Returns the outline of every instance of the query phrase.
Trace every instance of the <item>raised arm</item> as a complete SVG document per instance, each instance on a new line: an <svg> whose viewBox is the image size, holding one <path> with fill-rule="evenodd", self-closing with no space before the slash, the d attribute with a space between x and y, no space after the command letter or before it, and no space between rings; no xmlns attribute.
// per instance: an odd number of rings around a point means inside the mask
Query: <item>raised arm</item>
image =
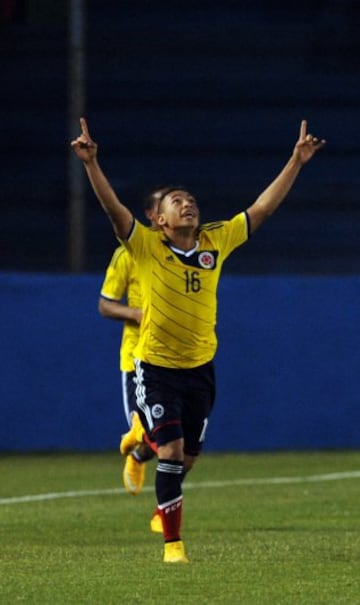
<svg viewBox="0 0 360 605"><path fill-rule="evenodd" d="M291 157L281 172L274 180L260 195L257 199L247 210L250 222L251 234L275 211L285 198L295 181L303 165L309 161L319 149L325 145L325 141L307 133L307 123L305 119L301 123L299 138L295 146Z"/></svg>
<svg viewBox="0 0 360 605"><path fill-rule="evenodd" d="M126 239L130 233L134 218L128 208L121 203L98 163L97 156L98 145L91 139L85 118L80 118L81 131L81 135L71 142L71 145L79 159L83 162L84 166L93 189L100 203L112 222L115 233L121 239Z"/></svg>

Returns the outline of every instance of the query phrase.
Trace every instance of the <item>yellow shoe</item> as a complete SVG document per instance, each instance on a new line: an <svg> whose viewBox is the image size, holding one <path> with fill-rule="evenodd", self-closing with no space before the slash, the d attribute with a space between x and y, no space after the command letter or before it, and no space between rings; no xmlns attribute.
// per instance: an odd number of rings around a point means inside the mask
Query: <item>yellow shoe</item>
<svg viewBox="0 0 360 605"><path fill-rule="evenodd" d="M123 456L127 456L135 447L138 443L142 443L142 439L144 432L139 416L137 412L135 412L132 417L132 424L130 430L122 436L120 444L120 452Z"/></svg>
<svg viewBox="0 0 360 605"><path fill-rule="evenodd" d="M161 516L158 512L155 512L150 521L150 528L152 532L157 533L163 533L163 528Z"/></svg>
<svg viewBox="0 0 360 605"><path fill-rule="evenodd" d="M164 548L164 556L163 561L166 563L189 563L189 560L186 555L184 545L182 541L178 541L172 542L165 543Z"/></svg>
<svg viewBox="0 0 360 605"><path fill-rule="evenodd" d="M126 490L133 495L137 495L141 490L144 482L145 476L145 463L140 463L130 454L126 458L126 460L123 472L123 482Z"/></svg>
<svg viewBox="0 0 360 605"><path fill-rule="evenodd" d="M142 443L143 441L143 437L145 433L145 431L140 419L139 415L136 411L133 415L132 420L132 428L134 428L137 443Z"/></svg>

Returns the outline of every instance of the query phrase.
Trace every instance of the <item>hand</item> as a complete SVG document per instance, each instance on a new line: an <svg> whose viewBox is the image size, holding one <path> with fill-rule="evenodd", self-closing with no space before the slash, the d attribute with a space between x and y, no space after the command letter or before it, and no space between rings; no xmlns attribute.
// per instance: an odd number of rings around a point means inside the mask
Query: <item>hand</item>
<svg viewBox="0 0 360 605"><path fill-rule="evenodd" d="M313 136L312 134L307 134L307 121L303 120L301 123L300 134L299 138L295 146L293 154L296 159L302 164L306 163L312 158L314 154L326 144L326 141Z"/></svg>
<svg viewBox="0 0 360 605"><path fill-rule="evenodd" d="M87 163L96 157L97 151L98 146L90 137L87 125L85 118L80 118L80 123L82 134L71 142L71 146L75 151L80 160Z"/></svg>
<svg viewBox="0 0 360 605"><path fill-rule="evenodd" d="M133 311L133 319L137 325L139 325L141 324L142 316L142 310L140 309L134 308Z"/></svg>

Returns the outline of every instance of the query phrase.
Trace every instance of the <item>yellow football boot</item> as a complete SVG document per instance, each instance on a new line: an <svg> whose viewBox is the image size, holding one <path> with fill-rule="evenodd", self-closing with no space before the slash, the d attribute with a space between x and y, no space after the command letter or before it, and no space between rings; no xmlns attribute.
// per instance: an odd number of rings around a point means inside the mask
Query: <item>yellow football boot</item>
<svg viewBox="0 0 360 605"><path fill-rule="evenodd" d="M142 443L143 439L144 430L137 412L135 412L132 417L132 424L130 430L122 436L120 444L120 452L123 456L127 456L136 446L138 443Z"/></svg>
<svg viewBox="0 0 360 605"><path fill-rule="evenodd" d="M129 454L126 458L126 460L123 472L123 481L125 488L130 494L135 495L139 494L142 488L144 482L145 476L145 464L139 462L135 459L133 455Z"/></svg>
<svg viewBox="0 0 360 605"><path fill-rule="evenodd" d="M165 543L164 548L164 556L163 561L166 563L189 563L189 560L186 555L184 545L181 540L174 542L169 542Z"/></svg>
<svg viewBox="0 0 360 605"><path fill-rule="evenodd" d="M155 512L150 521L150 528L152 532L157 533L163 533L163 528L161 516L158 512Z"/></svg>

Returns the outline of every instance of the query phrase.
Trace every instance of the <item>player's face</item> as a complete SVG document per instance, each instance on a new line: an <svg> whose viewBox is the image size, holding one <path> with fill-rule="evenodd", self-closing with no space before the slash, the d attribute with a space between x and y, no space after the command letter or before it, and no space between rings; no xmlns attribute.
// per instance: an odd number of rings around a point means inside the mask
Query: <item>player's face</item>
<svg viewBox="0 0 360 605"><path fill-rule="evenodd" d="M199 225L199 210L195 199L189 192L181 190L175 190L166 195L162 201L159 208L158 221L161 226L166 226L173 229L188 227L197 228Z"/></svg>

